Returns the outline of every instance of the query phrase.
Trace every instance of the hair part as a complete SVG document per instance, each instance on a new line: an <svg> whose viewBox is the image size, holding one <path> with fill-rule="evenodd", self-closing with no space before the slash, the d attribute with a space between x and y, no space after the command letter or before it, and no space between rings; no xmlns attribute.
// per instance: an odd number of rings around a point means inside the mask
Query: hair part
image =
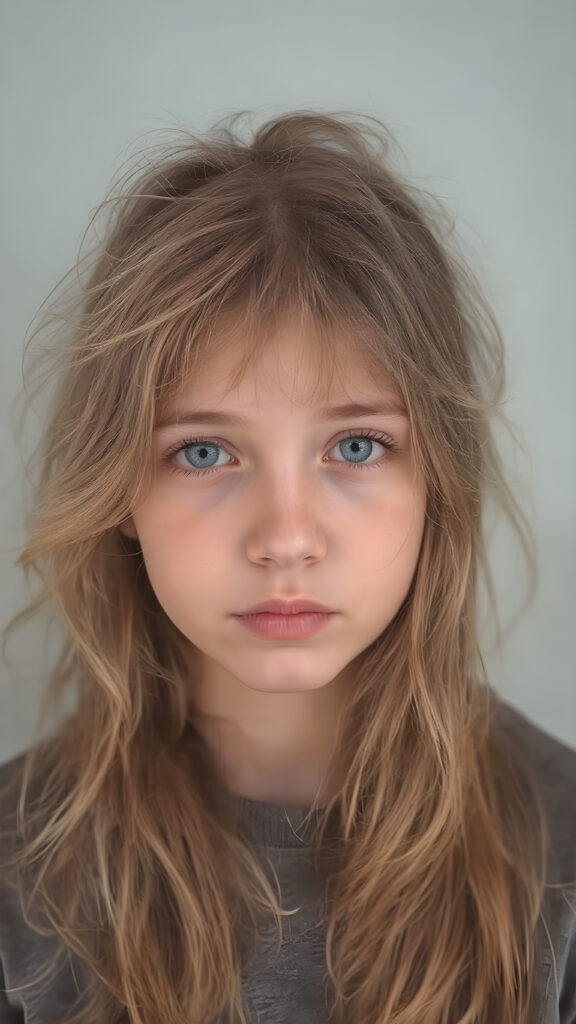
<svg viewBox="0 0 576 1024"><path fill-rule="evenodd" d="M503 402L505 381L502 337L473 277L442 236L442 211L392 169L389 133L377 119L303 112L271 118L244 141L232 121L200 136L192 133L126 178L101 208L109 223L76 307L67 313L49 369L57 381L45 437L37 449L38 479L28 537L17 564L40 579L39 596L8 625L10 629L50 603L65 629L61 656L50 677L40 716L72 685L78 708L49 740L35 743L27 754L17 820L25 841L16 861L22 902L34 905L88 970L85 1004L65 1024L99 1016L141 1024L199 1024L225 1011L244 1024L239 970L254 956L260 915L271 913L281 938L283 910L256 856L238 832L234 806L195 724L185 642L154 596L138 545L119 531L152 480L152 433L166 406L213 353L232 351L230 387L235 388L287 316L313 328L318 365L316 389L330 388L342 341L356 347L377 381L390 381L407 407L415 459L428 487L426 524L417 568L408 596L392 622L358 660L358 676L343 716L337 748L345 770L342 788L324 805L310 808L318 823L312 851L317 868L329 867L323 908L334 1019L359 1024L524 1024L533 1001L534 935L544 887L545 824L528 772L513 763L498 736L478 638L476 599L481 571L494 598L482 528L484 501L493 496L512 523L527 558L533 558L529 526L509 487L490 430Z"/></svg>

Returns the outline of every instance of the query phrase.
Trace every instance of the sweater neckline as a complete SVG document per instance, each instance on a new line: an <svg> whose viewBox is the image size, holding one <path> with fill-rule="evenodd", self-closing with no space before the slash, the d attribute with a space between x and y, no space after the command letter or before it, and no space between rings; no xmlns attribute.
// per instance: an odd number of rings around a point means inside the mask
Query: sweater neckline
<svg viewBox="0 0 576 1024"><path fill-rule="evenodd" d="M310 847L319 818L319 811L315 809L306 823L305 819L311 808L290 807L238 796L237 800L240 824L243 830L248 832L251 838L257 845L281 849L297 849Z"/></svg>

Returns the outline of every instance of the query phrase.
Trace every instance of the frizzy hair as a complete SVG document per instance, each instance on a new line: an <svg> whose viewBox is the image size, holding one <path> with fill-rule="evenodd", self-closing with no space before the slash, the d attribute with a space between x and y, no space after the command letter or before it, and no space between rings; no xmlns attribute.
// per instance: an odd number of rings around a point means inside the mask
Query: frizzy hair
<svg viewBox="0 0 576 1024"><path fill-rule="evenodd" d="M280 940L285 910L238 828L235 807L195 723L185 640L161 608L149 583L139 546L118 529L145 494L153 472L152 435L162 409L207 353L226 343L228 325L244 339L233 387L286 314L314 325L325 387L336 364L335 334L344 328L375 374L391 378L408 408L412 446L427 487L426 520L418 564L408 595L393 621L361 656L335 747L344 770L342 785L323 805L315 799L314 864L327 875L323 908L332 1020L353 1024L525 1024L534 999L535 932L542 900L546 846L545 820L527 769L513 759L499 734L478 637L478 585L482 572L492 593L482 521L486 497L496 498L531 561L530 527L509 486L492 435L492 419L501 415L505 376L502 336L474 278L443 237L442 210L392 168L390 134L376 118L298 111L269 119L244 140L234 118L201 134L186 132L127 176L98 211L109 219L75 308L51 316L59 339L49 369L57 383L37 456L39 469L28 535L17 564L40 580L39 594L9 625L10 629L49 605L65 628L61 654L46 686L42 714L72 685L78 706L49 739L33 743L25 757L18 820L25 841L14 857L20 895L34 928L56 932L87 970L83 1006L64 1023L101 1019L146 1024L210 1024L221 1012L244 1024L240 970L254 957L261 914L272 913Z"/></svg>

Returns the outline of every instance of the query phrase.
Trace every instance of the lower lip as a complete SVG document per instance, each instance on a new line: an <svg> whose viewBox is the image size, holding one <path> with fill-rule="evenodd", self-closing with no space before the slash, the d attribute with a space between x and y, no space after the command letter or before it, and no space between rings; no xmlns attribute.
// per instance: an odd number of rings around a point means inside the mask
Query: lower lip
<svg viewBox="0 0 576 1024"><path fill-rule="evenodd" d="M300 638L307 638L319 632L328 622L335 613L304 612L296 614L284 614L260 613L237 616L241 624L248 630L256 635L273 640L278 640Z"/></svg>

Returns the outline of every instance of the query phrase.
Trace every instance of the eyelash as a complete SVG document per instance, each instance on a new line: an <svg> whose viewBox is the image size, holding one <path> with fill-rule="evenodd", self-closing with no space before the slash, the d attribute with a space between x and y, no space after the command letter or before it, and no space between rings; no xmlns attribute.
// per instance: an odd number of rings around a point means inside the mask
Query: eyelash
<svg viewBox="0 0 576 1024"><path fill-rule="evenodd" d="M184 468L173 461L175 455L191 446L204 443L216 445L230 455L224 445L212 438L202 437L185 439L173 446L162 455L162 461L171 471L188 476L204 477L212 473L221 471L223 469L230 468L230 464L223 466L208 467L204 469ZM377 461L368 463L340 463L356 469L382 468L382 464L391 455L398 451L398 445L387 435L374 431L357 430L349 432L335 442L335 444L354 437L378 441L387 449L387 454L383 456Z"/></svg>

